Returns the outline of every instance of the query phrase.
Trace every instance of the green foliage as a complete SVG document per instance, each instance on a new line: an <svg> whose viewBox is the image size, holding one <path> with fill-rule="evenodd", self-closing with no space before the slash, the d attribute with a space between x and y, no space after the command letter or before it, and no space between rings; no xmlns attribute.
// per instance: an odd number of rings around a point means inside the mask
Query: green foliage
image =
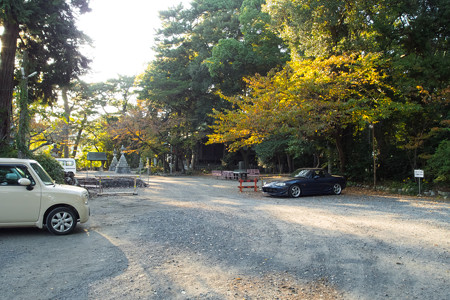
<svg viewBox="0 0 450 300"><path fill-rule="evenodd" d="M44 74L30 79L30 84L34 89L30 96L31 100L42 99L46 101L55 100L54 86L59 85L68 85L71 80L84 73L88 67L89 61L79 50L79 46L90 42L90 38L76 28L76 19L79 14L89 11L88 0L66 1L56 1L38 0L36 1L7 1L6 8L2 12L0 24L14 22L20 25L21 34L18 46L21 51L27 51L30 63L24 66L26 73L36 72Z"/></svg>
<svg viewBox="0 0 450 300"><path fill-rule="evenodd" d="M289 138L280 139L280 138L273 138L254 146L254 149L256 153L260 163L263 166L273 167L273 162L276 162L276 158L281 155L285 156L285 150L288 146Z"/></svg>
<svg viewBox="0 0 450 300"><path fill-rule="evenodd" d="M428 161L427 171L433 174L434 179L437 183L450 184L450 140L443 140L439 145L436 151L432 157Z"/></svg>
<svg viewBox="0 0 450 300"><path fill-rule="evenodd" d="M246 87L244 77L253 75L257 73L264 75L272 69L281 66L288 60L289 56L285 46L282 41L276 34L269 30L270 17L268 14L261 11L261 5L266 1L258 0L244 0L239 11L239 22L241 30L241 36L233 38L221 39L213 48L211 57L205 60L205 63L208 67L211 75L221 92L227 95L231 95L242 92Z"/></svg>
<svg viewBox="0 0 450 300"><path fill-rule="evenodd" d="M16 61L22 61L21 67L27 75L33 72L40 74L28 79L29 92L26 100L30 103L40 101L45 102L53 102L57 99L56 86L67 86L72 80L85 72L88 67L89 59L82 54L79 47L84 44L89 42L89 38L76 27L76 20L79 14L89 11L88 0L72 0L50 1L45 0L25 1L15 1L9 0L0 2L0 25L4 29L1 37L0 80L2 86L0 92L0 147L4 147L12 137L10 119L14 119L10 115L13 99L13 91L22 74L16 71ZM23 141L19 141L20 152L26 152ZM23 118L20 128L27 129L27 123ZM21 133L20 138L24 138L25 134Z"/></svg>
<svg viewBox="0 0 450 300"><path fill-rule="evenodd" d="M412 169L423 166L437 147L439 141L448 136L450 59L448 52L450 2L443 0L434 1L408 0L331 1L321 0L270 0L262 10L272 18L266 24L284 40L292 54L292 60L279 72L270 72L266 77L256 76L247 79L247 89L238 96L225 97L235 109L214 112L215 122L212 126L214 133L209 135L209 142L227 142L233 151L245 146L258 145L263 158L274 152L269 146L277 134L286 134L293 140L307 141L313 148L326 150L319 145L325 141L335 141L342 172L347 165L347 174L363 179L373 174L373 154L376 158L377 174L381 179L392 178L401 179L410 174ZM217 65L209 67L211 71L225 70L227 61L244 53L229 42L228 51L218 52L214 58L226 58L211 60ZM257 14L247 12L247 22L241 14L244 39L253 37L259 25ZM370 124L375 128L368 142L361 134ZM281 150L287 154L303 153L301 149L291 147ZM249 1L243 2L252 8L260 1Z"/></svg>
<svg viewBox="0 0 450 300"><path fill-rule="evenodd" d="M9 158L17 158L17 150L10 146L6 146L4 147L0 147L0 157Z"/></svg>
<svg viewBox="0 0 450 300"><path fill-rule="evenodd" d="M61 184L64 183L64 171L62 167L56 159L47 154L38 154L33 157L47 172L51 177L52 179Z"/></svg>

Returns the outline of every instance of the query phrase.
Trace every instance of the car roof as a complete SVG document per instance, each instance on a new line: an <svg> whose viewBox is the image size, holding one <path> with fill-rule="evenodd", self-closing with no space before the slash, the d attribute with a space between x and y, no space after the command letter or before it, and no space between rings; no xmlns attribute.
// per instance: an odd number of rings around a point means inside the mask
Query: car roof
<svg viewBox="0 0 450 300"><path fill-rule="evenodd" d="M25 163L36 162L35 160L31 159L27 159L11 158L0 158L0 163L9 163L7 164L16 163Z"/></svg>

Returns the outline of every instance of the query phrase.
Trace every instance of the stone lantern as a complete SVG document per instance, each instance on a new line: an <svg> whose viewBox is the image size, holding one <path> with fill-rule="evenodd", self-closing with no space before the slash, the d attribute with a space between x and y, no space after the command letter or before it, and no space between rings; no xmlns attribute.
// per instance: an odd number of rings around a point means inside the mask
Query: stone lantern
<svg viewBox="0 0 450 300"><path fill-rule="evenodd" d="M128 164L124 155L125 148L122 144L121 151L121 156L115 169L115 173L123 174L127 174L131 173L130 168Z"/></svg>

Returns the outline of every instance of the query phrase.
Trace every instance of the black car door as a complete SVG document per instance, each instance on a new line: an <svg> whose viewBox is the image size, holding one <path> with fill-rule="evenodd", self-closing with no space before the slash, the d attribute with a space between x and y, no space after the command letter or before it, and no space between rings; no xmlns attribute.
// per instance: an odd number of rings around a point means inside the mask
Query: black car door
<svg viewBox="0 0 450 300"><path fill-rule="evenodd" d="M329 189L330 182L329 178L325 176L325 173L321 170L314 170L313 181L314 181L313 186L314 186L313 191L316 194L321 194L327 192Z"/></svg>

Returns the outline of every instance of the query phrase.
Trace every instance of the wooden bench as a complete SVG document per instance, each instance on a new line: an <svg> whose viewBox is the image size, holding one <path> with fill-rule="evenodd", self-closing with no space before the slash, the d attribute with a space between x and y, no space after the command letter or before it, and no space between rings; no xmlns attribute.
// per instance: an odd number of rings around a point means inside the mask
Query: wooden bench
<svg viewBox="0 0 450 300"><path fill-rule="evenodd" d="M222 171L218 170L212 170L212 175L216 177L216 179L221 178L222 176Z"/></svg>
<svg viewBox="0 0 450 300"><path fill-rule="evenodd" d="M222 178L225 179L234 179L234 172L232 171L222 171Z"/></svg>
<svg viewBox="0 0 450 300"><path fill-rule="evenodd" d="M250 180L251 177L255 178L259 178L260 174L260 173L259 169L247 169L247 175Z"/></svg>

